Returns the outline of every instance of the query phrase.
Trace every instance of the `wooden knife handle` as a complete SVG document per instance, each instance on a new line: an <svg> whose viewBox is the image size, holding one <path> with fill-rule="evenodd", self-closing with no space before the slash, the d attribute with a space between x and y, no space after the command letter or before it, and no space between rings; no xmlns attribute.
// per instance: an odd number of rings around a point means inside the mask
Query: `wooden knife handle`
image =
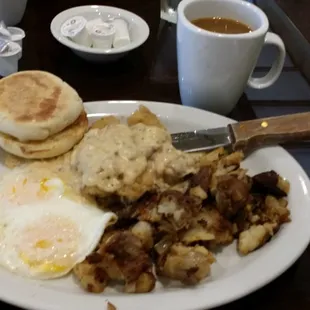
<svg viewBox="0 0 310 310"><path fill-rule="evenodd" d="M241 122L229 125L228 127L231 132L233 149L238 150L242 149L242 150L259 148L268 145L290 142L297 140L310 140L310 111L305 113L301 113L267 118Z"/></svg>

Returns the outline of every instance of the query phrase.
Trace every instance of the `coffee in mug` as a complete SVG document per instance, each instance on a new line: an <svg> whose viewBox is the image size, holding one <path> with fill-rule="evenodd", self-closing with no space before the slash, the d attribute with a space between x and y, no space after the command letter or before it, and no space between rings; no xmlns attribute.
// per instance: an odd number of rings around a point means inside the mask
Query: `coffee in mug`
<svg viewBox="0 0 310 310"><path fill-rule="evenodd" d="M265 13L258 7L246 1L234 0L182 0L178 6L177 37L177 53L179 86L182 103L185 105L200 108L222 114L228 114L235 106L247 85L254 88L261 89L271 86L278 78L282 70L285 58L285 48L283 42L279 36L268 31L269 23ZM271 70L263 77L259 78L251 77L262 48L266 44L275 45L278 49L278 55L273 64Z"/></svg>
<svg viewBox="0 0 310 310"><path fill-rule="evenodd" d="M207 30L212 32L228 34L237 34L251 32L251 28L247 25L240 22L239 21L227 18L217 17L207 17L205 18L201 18L193 20L192 23L196 26L202 29Z"/></svg>

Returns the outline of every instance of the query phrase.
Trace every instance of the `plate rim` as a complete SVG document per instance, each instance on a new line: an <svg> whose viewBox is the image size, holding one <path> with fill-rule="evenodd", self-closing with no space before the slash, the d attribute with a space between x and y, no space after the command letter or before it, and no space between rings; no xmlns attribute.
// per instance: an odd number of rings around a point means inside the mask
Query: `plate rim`
<svg viewBox="0 0 310 310"><path fill-rule="evenodd" d="M282 263L277 265L276 272L267 265L256 284L247 285L252 279L246 272L248 266L238 273L242 275L246 278L246 284L241 284L229 281L229 278L237 277L233 275L227 278L217 280L208 284L209 292L217 293L213 302L204 299L206 288L194 290L190 288L185 288L181 290L161 292L157 295L151 293L147 294L131 295L95 295L92 297L95 305L91 305L90 299L86 297L90 295L89 293L73 294L69 294L65 291L56 291L52 288L47 288L42 285L30 286L39 288L39 294L23 293L19 300L14 299L17 295L5 286L0 292L0 300L22 308L37 310L60 310L67 309L84 310L86 306L93 306L95 310L99 309L99 299L100 301L100 310L108 300L114 304L119 309L118 304L127 305L129 301L136 310L140 310L144 309L145 305L157 296L160 298L156 307L160 306L166 310L199 310L208 309L225 304L241 298L257 290L271 282L293 265L306 249L310 240L310 224L303 228L308 233L303 239L302 245L296 250L294 255L289 254L290 259L281 257ZM219 118L228 123L236 122L229 118L207 111L166 102L137 100L104 100L102 101L94 101L84 102L86 112L94 106L103 105L132 105L134 110L138 105L143 104L147 106L157 106L160 108L170 107L179 110L190 110ZM307 191L306 197L310 200L310 182L306 173L299 163L284 149L279 146L272 147L272 149L283 152L295 166L299 168L299 172L303 177ZM222 285L220 295L217 288L219 281ZM173 304L173 302L177 297L181 303ZM250 266L255 267L256 260L250 263ZM16 275L16 283L22 278ZM72 296L76 296L76 302L72 301ZM20 286L27 286L27 278L25 283ZM63 298L62 303L57 302ZM184 296L180 299L180 293ZM260 261L265 259L266 254ZM269 275L268 270L272 272ZM196 302L192 301L196 298Z"/></svg>

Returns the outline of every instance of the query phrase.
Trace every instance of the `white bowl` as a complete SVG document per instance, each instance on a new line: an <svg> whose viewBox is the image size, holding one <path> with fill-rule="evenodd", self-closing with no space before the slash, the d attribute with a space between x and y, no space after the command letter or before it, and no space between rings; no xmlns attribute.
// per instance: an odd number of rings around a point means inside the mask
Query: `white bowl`
<svg viewBox="0 0 310 310"><path fill-rule="evenodd" d="M86 60L94 62L110 62L119 59L130 51L142 45L147 39L149 35L149 28L146 22L139 16L131 12L119 8L108 6L89 5L87 6L82 6L71 8L60 13L52 20L50 27L52 34L59 42L68 47L77 55ZM113 48L106 50L97 48L87 47L78 44L63 36L60 31L62 24L68 19L77 15L82 16L88 20L91 20L100 17L104 20L105 19L113 17L118 17L124 19L128 24L131 43L120 48Z"/></svg>

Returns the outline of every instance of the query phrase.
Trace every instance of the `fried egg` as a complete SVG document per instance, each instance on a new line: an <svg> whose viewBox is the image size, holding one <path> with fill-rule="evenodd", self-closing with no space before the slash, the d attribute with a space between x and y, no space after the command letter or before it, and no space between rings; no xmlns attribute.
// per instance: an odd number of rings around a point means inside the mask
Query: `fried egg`
<svg viewBox="0 0 310 310"><path fill-rule="evenodd" d="M75 265L81 261L96 248L107 226L115 222L117 218L114 213L101 210L91 203L87 203L82 199L77 199L78 195L72 195L70 186L62 179L44 169L32 170L28 167L18 167L4 175L0 183L0 265L23 276L38 279L48 279L60 277L70 272Z"/></svg>

